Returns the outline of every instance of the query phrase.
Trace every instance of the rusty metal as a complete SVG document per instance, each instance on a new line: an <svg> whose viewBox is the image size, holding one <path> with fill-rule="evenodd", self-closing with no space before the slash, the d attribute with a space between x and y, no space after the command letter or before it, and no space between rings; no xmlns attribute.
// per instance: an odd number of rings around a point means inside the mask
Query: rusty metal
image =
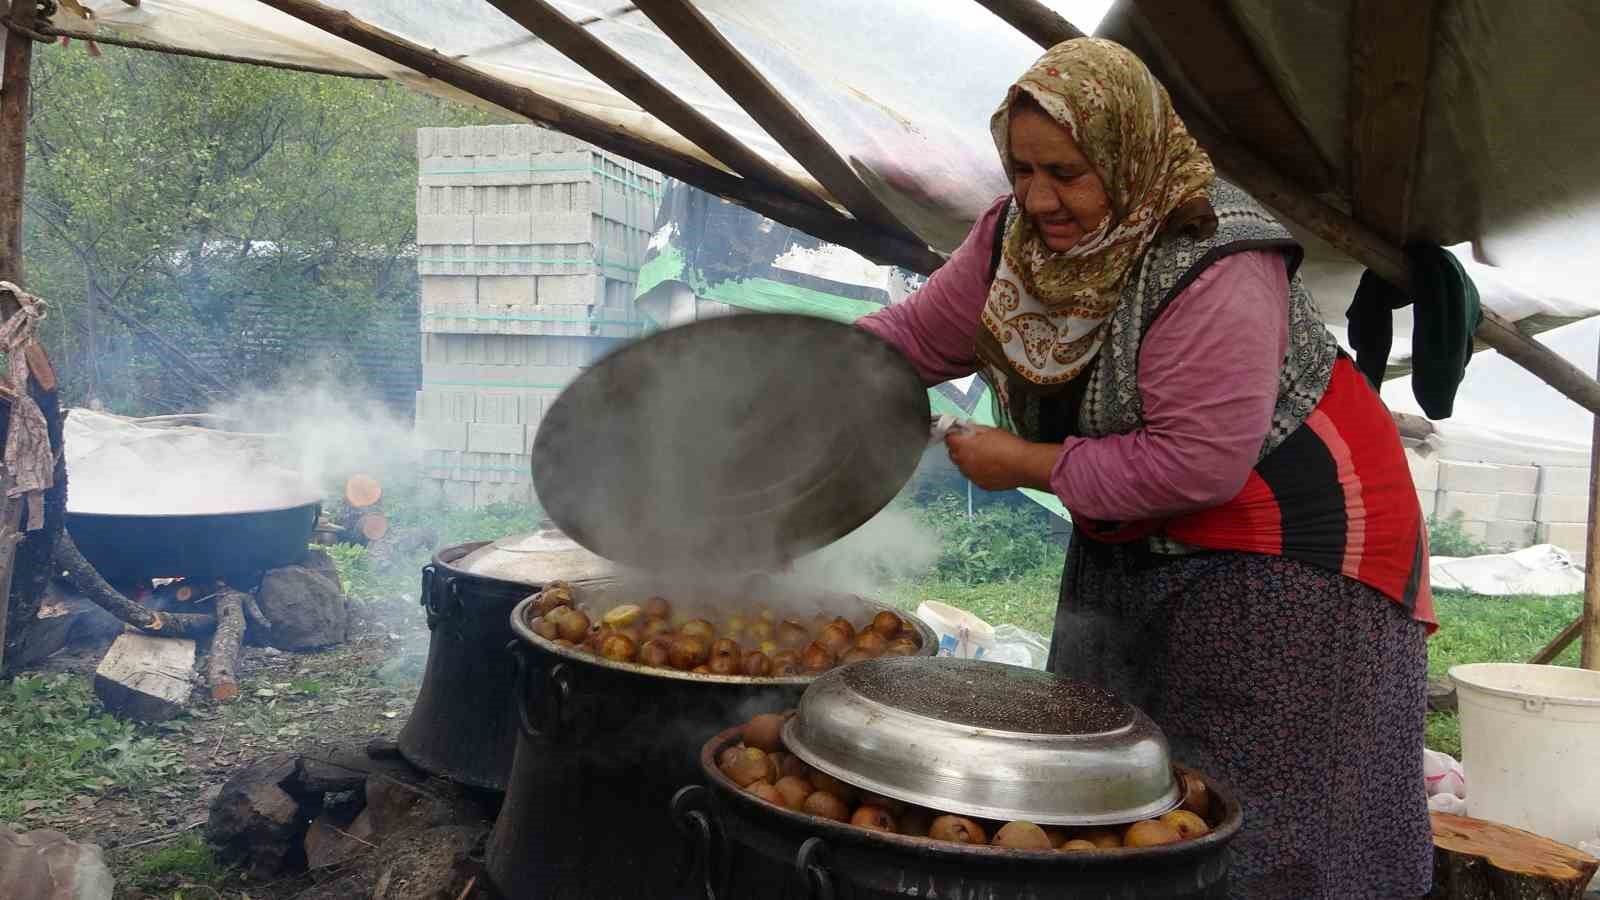
<svg viewBox="0 0 1600 900"><path fill-rule="evenodd" d="M716 767L717 754L740 741L740 727L733 727L708 740L701 749L698 781L706 790L692 808L710 811L710 846L695 851L712 862L712 883L699 900L739 900L758 897L815 900L842 897L858 900L903 897L981 897L987 900L1096 900L1227 900L1228 846L1242 824L1242 809L1231 793L1199 772L1223 813L1211 834L1177 844L1146 848L1074 852L1021 850L954 844L870 831L774 806L740 789Z"/></svg>
<svg viewBox="0 0 1600 900"><path fill-rule="evenodd" d="M550 643L529 631L524 618L532 601L524 601L511 617L523 656L518 715L529 723L520 730L505 800L486 851L489 880L503 896L521 899L610 900L623 897L644 900L705 900L708 876L685 864L685 845L674 837L684 829L672 808L676 790L699 780L696 754L706 738L733 721L792 708L815 675L781 679L702 675L617 663ZM927 652L932 653L937 640L917 622ZM875 612L888 607L857 597L865 609Z"/></svg>
<svg viewBox="0 0 1600 900"><path fill-rule="evenodd" d="M399 738L399 751L410 763L425 771L469 786L503 792L516 744L517 712L511 688L516 675L513 658L502 650L515 638L508 624L512 608L536 589L528 585L477 576L460 568L455 564L489 542L475 542L442 549L422 571L421 600L431 632L427 662L417 700Z"/></svg>

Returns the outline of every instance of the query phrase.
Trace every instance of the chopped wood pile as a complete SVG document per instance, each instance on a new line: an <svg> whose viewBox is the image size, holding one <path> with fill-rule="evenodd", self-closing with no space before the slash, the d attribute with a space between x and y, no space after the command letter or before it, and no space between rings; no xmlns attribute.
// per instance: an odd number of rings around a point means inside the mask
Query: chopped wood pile
<svg viewBox="0 0 1600 900"><path fill-rule="evenodd" d="M1432 813L1435 854L1435 885L1427 900L1581 900L1600 865L1600 861L1570 847L1532 833L1493 822L1442 813Z"/></svg>

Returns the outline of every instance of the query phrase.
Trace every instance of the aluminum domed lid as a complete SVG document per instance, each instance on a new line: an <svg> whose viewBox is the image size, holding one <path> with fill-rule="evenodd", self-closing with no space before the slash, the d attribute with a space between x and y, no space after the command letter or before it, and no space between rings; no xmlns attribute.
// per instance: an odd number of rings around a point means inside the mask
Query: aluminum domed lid
<svg viewBox="0 0 1600 900"><path fill-rule="evenodd" d="M1035 670L972 659L880 658L836 669L818 678L803 696L797 714L784 725L785 748L816 768L862 789L941 811L1004 821L1021 819L1043 825L1116 825L1161 815L1176 807L1182 798L1164 734L1144 714L1101 688Z"/></svg>
<svg viewBox="0 0 1600 900"><path fill-rule="evenodd" d="M565 533L600 556L651 571L751 571L778 568L851 532L888 504L911 476L928 441L930 419L927 392L909 362L893 347L861 329L813 317L765 314L718 317L663 331L618 350L578 376L547 410L535 439L532 456L534 485L545 512Z"/></svg>
<svg viewBox="0 0 1600 900"><path fill-rule="evenodd" d="M453 564L455 568L486 578L539 587L553 580L577 581L613 575L617 567L612 563L592 553L555 528L546 528L526 534L506 537L472 551Z"/></svg>

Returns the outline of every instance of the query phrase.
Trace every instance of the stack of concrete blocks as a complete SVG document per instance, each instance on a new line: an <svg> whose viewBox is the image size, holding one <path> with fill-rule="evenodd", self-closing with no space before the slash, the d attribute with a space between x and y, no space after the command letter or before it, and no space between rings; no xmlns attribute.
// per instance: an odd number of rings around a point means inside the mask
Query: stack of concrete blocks
<svg viewBox="0 0 1600 900"><path fill-rule="evenodd" d="M1516 457L1519 462L1480 459L1484 455L1469 448L1441 446L1436 440L1433 444L1408 442L1407 457L1424 515L1443 520L1456 519L1467 536L1497 551L1509 551L1546 543L1561 547L1581 563L1585 556L1588 508L1589 469L1564 456L1547 460ZM1479 459L1450 458L1477 455Z"/></svg>
<svg viewBox="0 0 1600 900"><path fill-rule="evenodd" d="M643 323L634 306L636 275L648 244L661 191L661 176L632 162L550 130L529 125L418 129L417 239L421 294L422 386L416 397L416 432L423 451L424 472L453 507L532 501L529 450L546 407L583 368L642 331Z"/></svg>

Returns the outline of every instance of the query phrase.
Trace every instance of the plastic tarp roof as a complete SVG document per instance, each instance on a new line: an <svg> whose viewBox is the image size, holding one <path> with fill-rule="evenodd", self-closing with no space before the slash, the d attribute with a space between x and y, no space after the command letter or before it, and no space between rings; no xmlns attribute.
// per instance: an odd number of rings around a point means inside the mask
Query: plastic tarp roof
<svg viewBox="0 0 1600 900"><path fill-rule="evenodd" d="M1600 73L1586 58L1600 42L1600 6L1586 0L1546 0L1530 11L1519 4L1440 0L1426 94L1421 157L1410 212L1421 233L1448 246L1470 241L1523 285L1530 271L1565 288L1488 294L1490 305L1509 318L1544 327L1600 312L1600 295L1584 296L1574 288L1600 282L1600 218L1593 200L1600 178L1590 159L1600 140L1600 117L1591 113ZM1039 54L1038 46L969 0L807 0L695 0L695 5L790 101L904 223L939 251L954 247L983 206L1007 189L987 131L987 118L1009 82ZM482 0L332 0L358 19L704 161L706 154ZM252 0L84 0L96 17L91 25L62 10L53 24L79 30L99 27L172 46L384 75L426 91L462 99L464 95ZM1228 0L1229 9L1290 107L1335 172L1345 166L1352 5L1344 0ZM778 167L811 185L803 169L641 13L623 2L555 0L558 8ZM1313 258L1306 271L1331 323L1339 323L1360 268L1316 240L1307 240ZM1046 4L1082 26L1094 26L1106 2L1055 0ZM1109 36L1127 39L1143 20L1124 3L1108 16ZM1398 322L1397 355L1404 356L1404 322ZM1196 94L1186 83L1173 92Z"/></svg>

